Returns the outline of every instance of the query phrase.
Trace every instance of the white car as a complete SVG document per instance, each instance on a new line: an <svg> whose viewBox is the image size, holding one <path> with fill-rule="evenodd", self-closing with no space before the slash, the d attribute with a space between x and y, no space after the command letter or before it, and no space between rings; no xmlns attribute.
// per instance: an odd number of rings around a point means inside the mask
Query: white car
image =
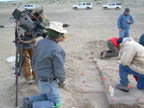
<svg viewBox="0 0 144 108"><path fill-rule="evenodd" d="M121 3L108 3L105 5L103 5L103 9L105 10L110 9L114 9L118 10L122 8L122 7Z"/></svg>
<svg viewBox="0 0 144 108"><path fill-rule="evenodd" d="M35 6L37 5L31 4L25 4L24 7L25 10L32 10L37 7Z"/></svg>
<svg viewBox="0 0 144 108"><path fill-rule="evenodd" d="M81 2L75 5L73 5L73 9L92 9L92 3L90 2Z"/></svg>

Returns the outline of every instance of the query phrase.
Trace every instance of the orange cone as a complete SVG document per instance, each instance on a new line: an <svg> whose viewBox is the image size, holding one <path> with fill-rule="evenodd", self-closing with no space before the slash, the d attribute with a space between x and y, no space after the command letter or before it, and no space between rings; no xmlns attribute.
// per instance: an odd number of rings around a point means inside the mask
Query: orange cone
<svg viewBox="0 0 144 108"><path fill-rule="evenodd" d="M104 76L103 80L107 80L106 76L105 78Z"/></svg>
<svg viewBox="0 0 144 108"><path fill-rule="evenodd" d="M135 100L138 102L141 100L138 98Z"/></svg>
<svg viewBox="0 0 144 108"><path fill-rule="evenodd" d="M112 98L112 102L116 101L114 99L114 98Z"/></svg>
<svg viewBox="0 0 144 108"><path fill-rule="evenodd" d="M79 74L82 76L84 76L84 73L82 72Z"/></svg>
<svg viewBox="0 0 144 108"><path fill-rule="evenodd" d="M80 92L83 93L85 91L82 89L80 89Z"/></svg>
<svg viewBox="0 0 144 108"><path fill-rule="evenodd" d="M129 85L128 88L133 88L133 86L131 85Z"/></svg>

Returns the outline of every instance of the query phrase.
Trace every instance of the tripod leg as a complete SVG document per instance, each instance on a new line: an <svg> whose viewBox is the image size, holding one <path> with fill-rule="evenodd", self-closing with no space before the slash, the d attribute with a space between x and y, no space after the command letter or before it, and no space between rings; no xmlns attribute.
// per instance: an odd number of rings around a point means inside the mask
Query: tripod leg
<svg viewBox="0 0 144 108"><path fill-rule="evenodd" d="M18 104L18 73L19 65L18 67L19 61L18 63L19 59L18 48L16 48L16 59L15 63L16 67L15 69L16 79L15 86L16 84L16 101L15 105L17 108Z"/></svg>
<svg viewBox="0 0 144 108"><path fill-rule="evenodd" d="M19 50L18 52L18 48L16 48L16 70L15 68L16 76L16 108L18 105L18 87L19 89L18 84L18 78L21 74L22 70L22 66L24 59L23 54L22 56L23 52L23 48L19 49Z"/></svg>
<svg viewBox="0 0 144 108"><path fill-rule="evenodd" d="M17 108L18 104L18 75L16 73L16 103L15 105Z"/></svg>

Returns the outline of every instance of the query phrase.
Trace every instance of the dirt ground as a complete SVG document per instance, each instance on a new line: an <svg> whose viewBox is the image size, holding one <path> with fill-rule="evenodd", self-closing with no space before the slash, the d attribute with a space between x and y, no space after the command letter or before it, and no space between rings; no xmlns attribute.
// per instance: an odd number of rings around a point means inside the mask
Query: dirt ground
<svg viewBox="0 0 144 108"><path fill-rule="evenodd" d="M99 55L106 45L106 40L112 37L118 37L118 30L116 25L118 16L123 12L123 9L119 10L120 11L112 10L104 11L100 5L95 5L92 10L72 10L71 5L68 6L64 5L53 5L51 6L43 5L45 12L48 16L51 21L58 21L70 24L70 26L68 29L68 40L62 43L61 44L67 54L65 67L67 75L66 85L65 89L61 89L62 94L63 98L63 104L62 108L107 108L108 102L106 98L105 91L105 86L97 69L94 61L102 61L99 59ZM15 55L15 46L12 42L14 39L14 28L5 28L0 30L0 51L0 64L1 68L0 75L0 108L14 108L15 100L15 78L14 71L12 68L12 63L9 63L5 60L9 57ZM132 25L130 35L134 38L139 38L143 32L144 26L144 20L143 7L135 8L131 7L131 12L135 20L135 24ZM36 84L32 85L28 85L23 78L20 78L19 83L20 87L19 88L19 108L21 107L21 102L23 97L33 95L38 93L39 91L37 88ZM0 25L11 25L8 19L15 7L9 6L0 6ZM118 73L111 77L112 72L107 72L107 79L113 79L113 81L118 82ZM114 59L106 60L106 63L109 64L109 68L113 69L113 66L111 64L118 61ZM105 63L103 61L98 63Z"/></svg>

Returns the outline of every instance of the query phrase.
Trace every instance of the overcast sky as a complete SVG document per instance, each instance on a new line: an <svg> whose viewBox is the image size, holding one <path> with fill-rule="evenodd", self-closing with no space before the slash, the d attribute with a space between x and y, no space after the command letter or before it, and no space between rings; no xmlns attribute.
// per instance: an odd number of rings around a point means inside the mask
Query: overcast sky
<svg viewBox="0 0 144 108"><path fill-rule="evenodd" d="M11 1L21 1L19 0L0 0L0 2Z"/></svg>

